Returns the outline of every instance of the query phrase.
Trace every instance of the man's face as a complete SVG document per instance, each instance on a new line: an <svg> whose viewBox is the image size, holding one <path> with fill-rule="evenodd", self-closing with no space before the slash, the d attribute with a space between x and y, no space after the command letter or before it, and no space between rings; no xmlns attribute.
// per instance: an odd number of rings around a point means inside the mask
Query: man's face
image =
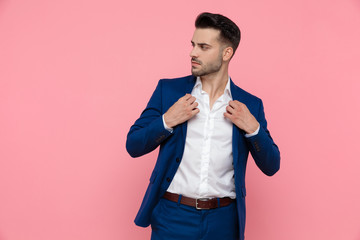
<svg viewBox="0 0 360 240"><path fill-rule="evenodd" d="M221 31L209 28L203 29L197 28L194 33L191 41L193 48L190 53L192 69L192 74L195 76L203 76L217 72L220 70L223 63L222 53L224 45L219 41L220 33Z"/></svg>

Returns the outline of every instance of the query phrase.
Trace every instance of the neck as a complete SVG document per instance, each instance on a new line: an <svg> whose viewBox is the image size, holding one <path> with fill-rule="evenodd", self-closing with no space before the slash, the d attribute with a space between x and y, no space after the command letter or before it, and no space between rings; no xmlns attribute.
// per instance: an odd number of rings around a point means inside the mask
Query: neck
<svg viewBox="0 0 360 240"><path fill-rule="evenodd" d="M200 77L202 84L202 89L209 94L210 99L216 99L221 96L224 92L227 82L229 78L227 68L224 68L224 69L214 73L203 76Z"/></svg>

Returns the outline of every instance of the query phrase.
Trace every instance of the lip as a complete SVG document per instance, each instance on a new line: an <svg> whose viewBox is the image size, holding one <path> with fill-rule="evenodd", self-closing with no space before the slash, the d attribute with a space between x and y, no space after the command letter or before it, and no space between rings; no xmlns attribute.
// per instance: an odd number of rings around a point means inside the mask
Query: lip
<svg viewBox="0 0 360 240"><path fill-rule="evenodd" d="M201 65L197 62L191 61L192 66L198 66Z"/></svg>

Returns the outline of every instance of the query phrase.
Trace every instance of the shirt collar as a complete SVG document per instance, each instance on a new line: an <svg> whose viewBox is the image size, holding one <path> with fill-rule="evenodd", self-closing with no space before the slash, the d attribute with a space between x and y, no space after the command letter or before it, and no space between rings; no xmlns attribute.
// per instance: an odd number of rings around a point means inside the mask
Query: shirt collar
<svg viewBox="0 0 360 240"><path fill-rule="evenodd" d="M230 87L230 77L229 77L225 88L224 93L225 94L231 98L232 98ZM196 80L196 82L194 86L194 90L196 88L200 90L201 92L202 90L202 83L200 77L198 76Z"/></svg>

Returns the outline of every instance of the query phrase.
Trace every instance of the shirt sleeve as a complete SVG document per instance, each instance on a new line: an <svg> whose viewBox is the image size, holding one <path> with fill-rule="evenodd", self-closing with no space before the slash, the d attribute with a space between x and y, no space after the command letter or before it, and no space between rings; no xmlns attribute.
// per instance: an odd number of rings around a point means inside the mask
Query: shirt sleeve
<svg viewBox="0 0 360 240"><path fill-rule="evenodd" d="M165 122L164 118L164 114L163 113L162 117L164 128L170 132L171 134L173 132L173 128L168 127Z"/></svg>
<svg viewBox="0 0 360 240"><path fill-rule="evenodd" d="M245 137L248 137L246 138L251 137L257 135L260 129L260 123L258 127L255 131L256 132L254 132L250 134L245 134ZM165 122L164 123L165 125Z"/></svg>

